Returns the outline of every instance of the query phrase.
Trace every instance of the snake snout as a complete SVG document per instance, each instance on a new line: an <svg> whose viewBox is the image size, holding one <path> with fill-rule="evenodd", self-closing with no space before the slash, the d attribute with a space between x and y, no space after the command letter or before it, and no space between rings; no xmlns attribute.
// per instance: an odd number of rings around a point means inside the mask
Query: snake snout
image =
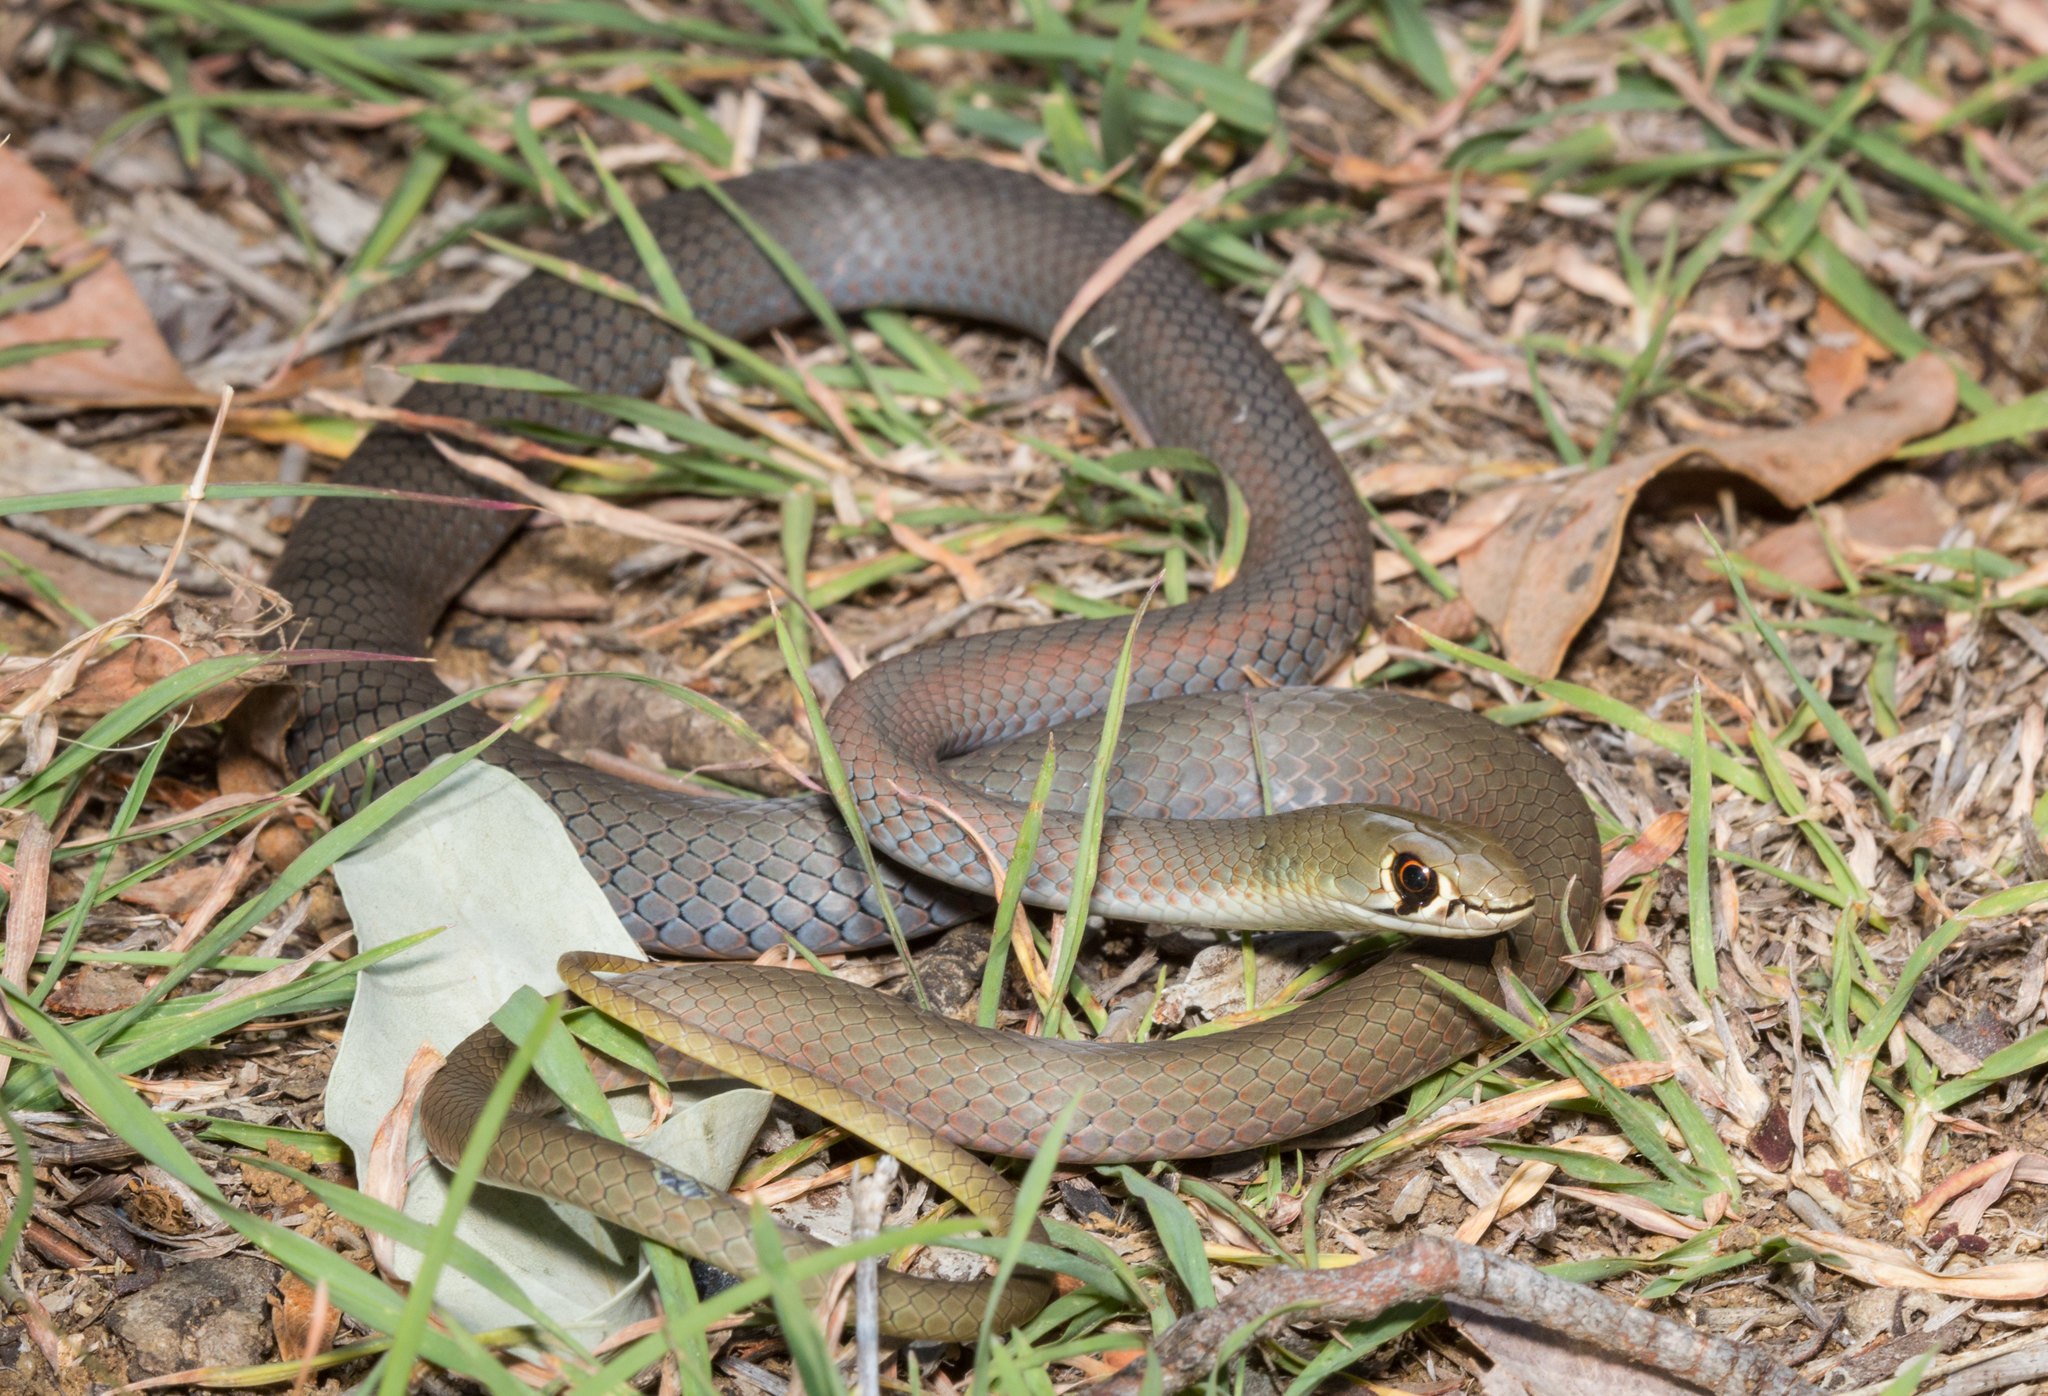
<svg viewBox="0 0 2048 1396"><path fill-rule="evenodd" d="M1348 865L1330 878L1330 893L1348 903L1354 924L1361 929L1393 930L1440 938L1484 937L1510 930L1528 918L1534 906L1534 889L1520 861L1487 832L1391 808L1333 807Z"/></svg>

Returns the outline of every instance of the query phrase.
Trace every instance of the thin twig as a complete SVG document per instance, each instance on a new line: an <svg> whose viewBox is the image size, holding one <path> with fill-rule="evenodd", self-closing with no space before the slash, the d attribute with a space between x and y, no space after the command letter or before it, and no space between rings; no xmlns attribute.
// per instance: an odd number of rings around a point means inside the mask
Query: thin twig
<svg viewBox="0 0 2048 1396"><path fill-rule="evenodd" d="M820 614L795 593L787 578L745 549L736 547L714 532L659 520L590 496L570 494L538 484L513 467L490 456L458 450L435 438L432 442L446 459L466 472L516 494L566 522L588 524L630 537L693 549L705 555L729 559L753 571L766 584L799 608L849 677L858 675L863 667Z"/></svg>
<svg viewBox="0 0 2048 1396"><path fill-rule="evenodd" d="M1733 1344L1480 1248L1432 1237L1410 1242L1372 1261L1338 1271L1274 1270L1246 1280L1216 1306L1185 1317L1158 1340L1151 1357L1088 1389L1090 1396L1137 1396L1147 1380L1147 1367L1156 1364L1159 1388L1170 1393L1203 1378L1235 1334L1280 1319L1353 1321L1374 1319L1397 1305L1450 1297L1489 1305L1557 1336L1635 1361L1721 1396L1792 1396L1812 1390L1756 1347Z"/></svg>
<svg viewBox="0 0 2048 1396"><path fill-rule="evenodd" d="M51 858L55 842L53 832L40 816L30 811L18 834L5 925L5 955L0 957L0 975L24 994L29 990L28 975L41 939L48 899ZM0 1037L13 1038L18 1035L11 1016L0 1015ZM0 1056L0 1085L5 1082L12 1058Z"/></svg>
<svg viewBox="0 0 2048 1396"><path fill-rule="evenodd" d="M1067 305L1048 337L1045 358L1046 372L1049 376L1061 344L1082 318L1104 298L1139 260L1169 240L1182 227L1225 202L1245 185L1278 173L1285 163L1287 148L1283 139L1270 140L1253 159L1224 179L1208 185L1191 187L1146 221L1089 276Z"/></svg>
<svg viewBox="0 0 2048 1396"><path fill-rule="evenodd" d="M856 1263L854 1279L855 1317L855 1380L859 1396L880 1396L879 1273L881 1257L873 1255ZM857 1241L879 1234L884 1221L887 1201L899 1174L900 1165L894 1156L885 1154L877 1158L872 1169L862 1173L852 1185L852 1239Z"/></svg>
<svg viewBox="0 0 2048 1396"><path fill-rule="evenodd" d="M157 579L144 602L145 608L169 593L176 582L176 576L189 541L196 514L204 500L212 466L234 396L234 388L223 384L218 408L193 478L183 494L186 504L178 532Z"/></svg>

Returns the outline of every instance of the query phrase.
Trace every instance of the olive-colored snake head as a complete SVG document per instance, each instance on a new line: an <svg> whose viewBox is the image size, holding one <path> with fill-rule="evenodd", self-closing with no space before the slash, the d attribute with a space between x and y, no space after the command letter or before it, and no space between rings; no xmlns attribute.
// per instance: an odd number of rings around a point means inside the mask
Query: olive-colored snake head
<svg viewBox="0 0 2048 1396"><path fill-rule="evenodd" d="M1437 938L1477 938L1505 932L1525 921L1534 907L1534 887L1518 859L1487 831L1380 806L1340 805L1302 813L1320 815L1322 856L1303 870L1310 901L1320 907L1318 929L1392 931Z"/></svg>

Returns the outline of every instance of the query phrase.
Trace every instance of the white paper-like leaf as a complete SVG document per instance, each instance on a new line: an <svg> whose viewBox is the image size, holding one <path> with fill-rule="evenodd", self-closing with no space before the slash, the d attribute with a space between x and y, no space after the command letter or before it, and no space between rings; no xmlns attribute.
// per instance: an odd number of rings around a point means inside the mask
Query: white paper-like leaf
<svg viewBox="0 0 2048 1396"><path fill-rule="evenodd" d="M431 941L363 972L333 1068L326 1101L328 1127L366 1160L377 1128L399 1095L406 1066L423 1041L445 1053L486 1020L520 986L548 995L562 990L554 964L568 950L640 953L585 870L556 814L515 776L474 761L412 807L334 870L364 951L431 928L445 928ZM478 1191L458 1233L505 1269L535 1303L591 1342L654 1311L632 1239L579 1211L486 1186ZM713 1187L729 1186L767 1114L768 1093L712 1085L695 1100L680 1086L677 1111L650 1135L632 1137L635 1146ZM475 1331L524 1322L518 1313L458 1273L444 1271L436 1295L450 1317ZM427 1221L439 1217L446 1180L414 1131L406 1212ZM644 1099L627 1094L614 1100L629 1136L647 1117ZM399 1247L396 1261L407 1279L417 1269L418 1253Z"/></svg>

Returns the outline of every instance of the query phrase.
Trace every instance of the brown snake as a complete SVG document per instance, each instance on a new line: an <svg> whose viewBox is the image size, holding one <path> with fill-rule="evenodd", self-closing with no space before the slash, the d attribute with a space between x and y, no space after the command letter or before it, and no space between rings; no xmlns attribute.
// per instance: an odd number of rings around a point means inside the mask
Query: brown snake
<svg viewBox="0 0 2048 1396"><path fill-rule="evenodd" d="M1600 864L1586 802L1552 756L1482 718L1409 696L1252 687L1303 682L1349 648L1367 622L1372 545L1350 480L1279 364L1177 257L1157 250L1131 269L1066 339L1155 442L1203 452L1229 475L1249 507L1248 545L1234 582L1141 624L1092 909L1103 914L1254 929L1398 926L1453 937L1507 928L1516 972L1546 995L1563 981L1563 925L1589 926ZM1489 943L1392 956L1289 1013L1221 1035L1120 1046L993 1033L918 1014L898 1000L817 976L733 964L645 970L609 981L570 965L573 987L719 1070L756 1079L904 1155L995 1225L1006 1222L1007 1184L966 1150L1029 1156L1069 1100L1081 1101L1061 1156L1076 1161L1203 1156L1293 1137L1342 1121L1483 1041L1480 1025L1415 972L1423 964L1482 995L1498 996ZM755 236L781 246L839 312L889 306L951 314L1044 336L1085 279L1131 232L1106 202L1060 195L1024 175L936 161L848 161L741 178L723 186L746 221L699 194L676 195L642 211L698 320L740 341L810 317ZM1008 854L1047 726L1060 723L1061 773L1025 889L1030 903L1064 907L1082 834L1081 793L1126 623L1072 621L952 639L868 670L837 699L829 724L907 931L919 933L972 915L993 879L962 825ZM503 741L491 753L553 803L630 930L657 951L751 955L793 936L820 950L859 948L880 938L874 895L828 802L680 797L601 777L529 744ZM309 508L275 577L316 645L414 654L454 594L517 527L517 515L337 497ZM632 1154L522 1111L499 1139L487 1177L576 1202L734 1269L748 1268L746 1213ZM535 275L468 328L446 357L536 370L597 392L649 392L686 341L640 309ZM305 764L446 698L421 665L369 662L334 667L308 686L293 752ZM430 1090L422 1118L437 1154L452 1161L507 1049L489 1032L459 1047ZM490 494L418 437L381 428L353 456L343 480L437 494ZM558 397L425 384L406 399L414 410L591 432L600 419ZM902 1336L971 1337L984 1296L893 1276L883 1327ZM404 775L492 730L481 714L457 713L385 745L382 776ZM625 234L606 227L574 243L569 259L638 286L647 278ZM1022 1316L1033 1296L1014 1285L1002 1321Z"/></svg>

